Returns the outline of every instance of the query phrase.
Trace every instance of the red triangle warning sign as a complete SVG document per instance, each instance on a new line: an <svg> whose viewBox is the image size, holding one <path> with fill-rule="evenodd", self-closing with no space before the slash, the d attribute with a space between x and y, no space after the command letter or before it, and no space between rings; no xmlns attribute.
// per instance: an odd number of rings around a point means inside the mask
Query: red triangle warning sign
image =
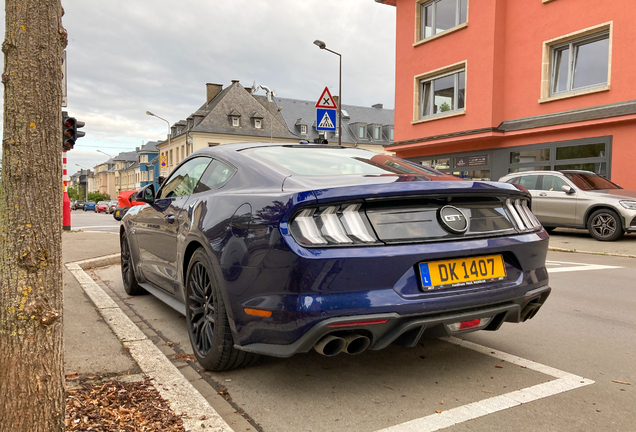
<svg viewBox="0 0 636 432"><path fill-rule="evenodd" d="M335 101L330 93L328 88L326 86L323 92L315 106L317 108L336 109L337 107Z"/></svg>

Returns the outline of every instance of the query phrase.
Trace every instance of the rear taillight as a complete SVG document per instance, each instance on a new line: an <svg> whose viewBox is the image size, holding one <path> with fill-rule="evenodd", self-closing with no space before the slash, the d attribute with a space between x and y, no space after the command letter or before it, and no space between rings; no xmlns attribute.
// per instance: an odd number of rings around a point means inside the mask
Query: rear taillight
<svg viewBox="0 0 636 432"><path fill-rule="evenodd" d="M297 215L292 218L290 225L290 231L295 240L306 246L314 246L368 244L378 242L372 231L360 204L347 204L345 205L337 205L320 208L303 209Z"/></svg>
<svg viewBox="0 0 636 432"><path fill-rule="evenodd" d="M518 230L524 232L536 231L541 228L541 224L528 206L528 200L519 198L513 199L506 199L506 207L511 215Z"/></svg>

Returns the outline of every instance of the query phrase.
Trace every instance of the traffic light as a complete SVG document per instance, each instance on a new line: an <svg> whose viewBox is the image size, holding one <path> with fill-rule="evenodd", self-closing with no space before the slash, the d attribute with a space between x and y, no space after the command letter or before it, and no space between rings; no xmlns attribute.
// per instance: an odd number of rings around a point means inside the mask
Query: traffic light
<svg viewBox="0 0 636 432"><path fill-rule="evenodd" d="M78 131L79 128L84 127L85 123L77 120L72 117L68 117L67 113L63 111L63 117L62 144L63 150L68 151L74 149L75 141L79 138L85 136L85 133L81 131Z"/></svg>

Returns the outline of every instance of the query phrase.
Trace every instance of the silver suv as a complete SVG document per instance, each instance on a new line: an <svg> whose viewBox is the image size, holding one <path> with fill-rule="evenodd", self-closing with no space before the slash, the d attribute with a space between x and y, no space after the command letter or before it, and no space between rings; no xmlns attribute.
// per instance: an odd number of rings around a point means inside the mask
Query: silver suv
<svg viewBox="0 0 636 432"><path fill-rule="evenodd" d="M614 241L622 237L626 231L636 232L636 191L624 189L608 180L592 172L575 170L562 171L532 171L509 174L499 179L499 181L523 185L532 194L532 210L548 232L558 227L586 228L595 239L602 241Z"/></svg>

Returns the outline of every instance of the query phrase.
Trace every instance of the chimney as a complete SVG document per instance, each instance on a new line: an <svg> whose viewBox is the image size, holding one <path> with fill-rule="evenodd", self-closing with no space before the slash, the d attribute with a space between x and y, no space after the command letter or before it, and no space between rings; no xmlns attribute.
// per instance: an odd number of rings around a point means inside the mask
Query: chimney
<svg viewBox="0 0 636 432"><path fill-rule="evenodd" d="M334 101L336 105L336 108L340 107L339 106L339 95L335 96L333 96Z"/></svg>
<svg viewBox="0 0 636 432"><path fill-rule="evenodd" d="M207 96L206 103L208 103L215 97L223 90L223 85L210 83L206 83Z"/></svg>
<svg viewBox="0 0 636 432"><path fill-rule="evenodd" d="M383 104L379 103L379 104L372 105L372 108L376 108L381 109L383 108Z"/></svg>
<svg viewBox="0 0 636 432"><path fill-rule="evenodd" d="M252 92L252 88L250 87L244 87L244 88L247 92L251 94Z"/></svg>

